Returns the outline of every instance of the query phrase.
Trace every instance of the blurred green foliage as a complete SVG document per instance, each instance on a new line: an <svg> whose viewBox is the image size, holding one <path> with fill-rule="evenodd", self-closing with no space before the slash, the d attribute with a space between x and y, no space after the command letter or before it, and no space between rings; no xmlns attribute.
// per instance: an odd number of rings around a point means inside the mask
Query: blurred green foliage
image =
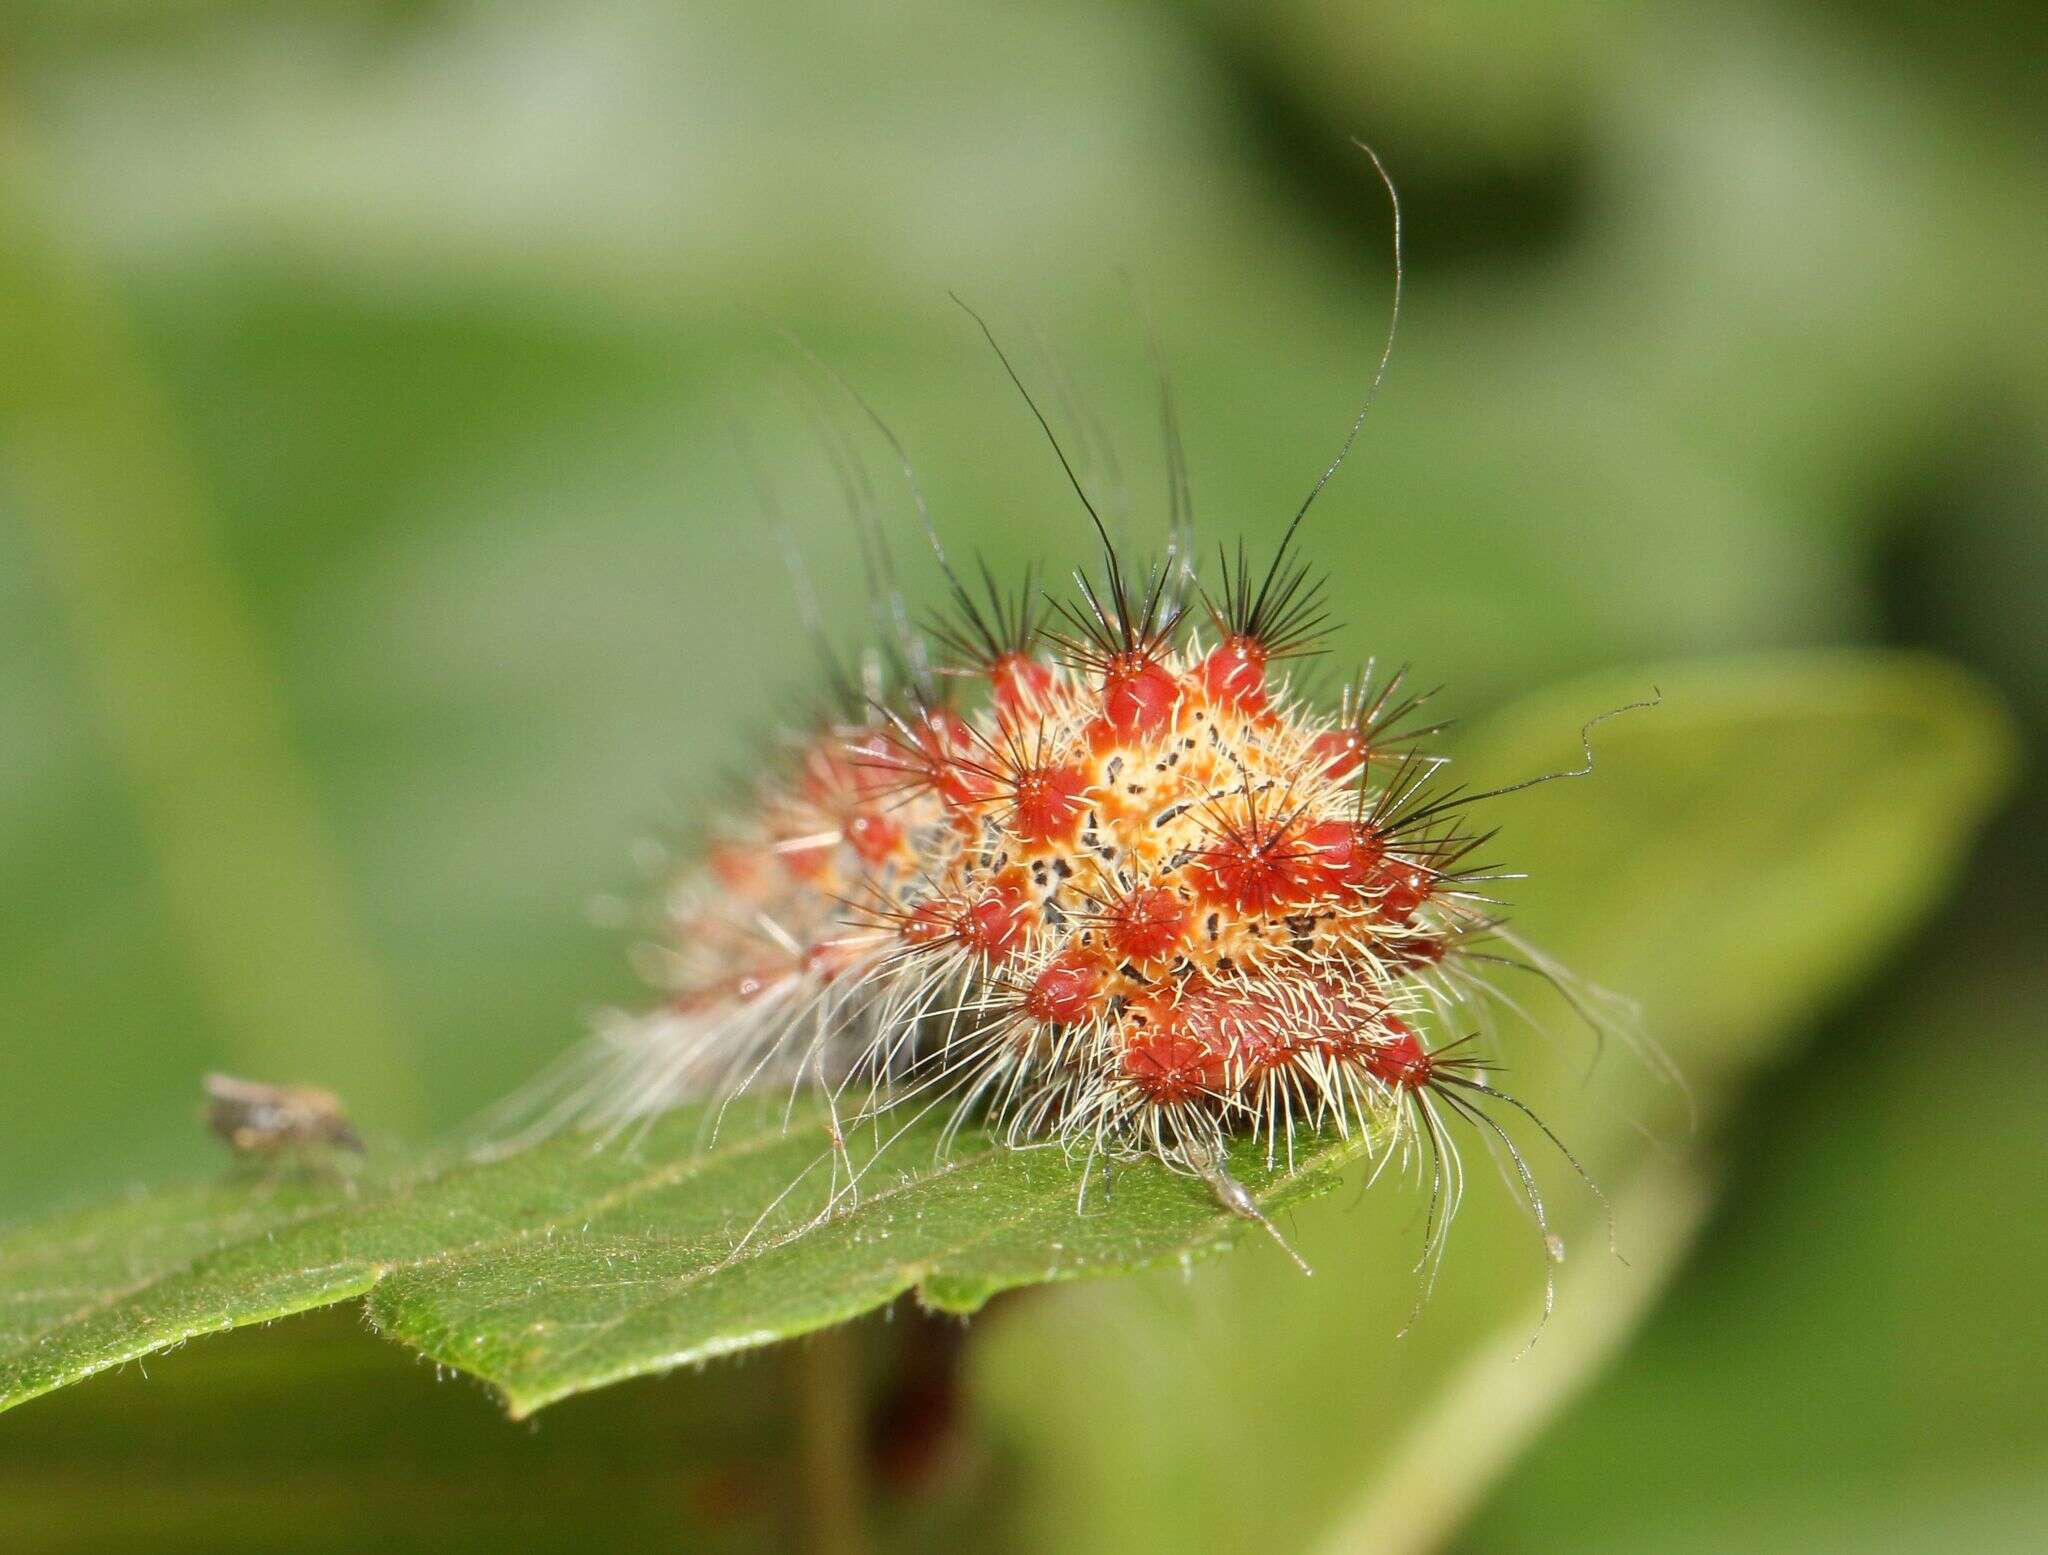
<svg viewBox="0 0 2048 1555"><path fill-rule="evenodd" d="M1749 647L1898 642L1962 657L2019 709L2036 752L2048 717L2048 367L2041 17L2027 8L1938 14L1881 0L1703 9L1673 3L807 7L406 3L18 3L0 21L0 963L9 1057L0 1097L0 1211L23 1213L215 1167L193 1115L208 1066L343 1081L361 1118L389 1134L450 1125L570 1041L580 1008L633 994L618 935L577 910L640 889L626 843L672 824L805 679L785 583L727 429L748 428L849 633L860 615L850 545L777 321L845 369L906 437L948 536L1002 565L1076 557L1082 531L1029 424L944 294L961 289L1050 373L1040 331L1116 439L1135 527L1158 521L1143 334L1119 270L1135 275L1172 360L1208 534L1269 539L1336 442L1377 347L1387 299L1384 205L1345 136L1366 134L1403 185L1411 302L1387 392L1314 537L1349 620L1340 650L1410 657L1473 711L1576 670ZM1720 1147L1733 1188L1705 1243L1641 1338L1535 1449L1465 1536L1473 1549L2038 1548L2048 1524L2044 1362L2024 1298L2048 1269L2037 1213L2044 795L2033 776L1944 916L1832 1011L1792 1011L1813 1040L1747 1089ZM172 1472L196 1486L189 1547L284 1504L261 1472L195 1471L173 1404L122 1378L118 1403L52 1401L73 1424L22 1548L123 1547L104 1486ZM717 1377L635 1391L653 1412L724 1409ZM1475 1230L1446 1279L1486 1284L1518 1249ZM1256 1505L1257 1461L1217 1464L1208 1486ZM37 1458L33 1410L6 1422L0 1464ZM432 1405L478 1443L477 1398ZM1768 770L1732 750L1727 783ZM315 1393L281 1361L270 1387Z"/></svg>

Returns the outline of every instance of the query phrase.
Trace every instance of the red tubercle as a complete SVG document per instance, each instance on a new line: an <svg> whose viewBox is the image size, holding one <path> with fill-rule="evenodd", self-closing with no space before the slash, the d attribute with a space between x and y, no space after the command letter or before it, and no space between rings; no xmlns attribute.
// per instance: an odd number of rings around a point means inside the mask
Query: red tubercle
<svg viewBox="0 0 2048 1555"><path fill-rule="evenodd" d="M1315 895L1311 855L1304 853L1283 831L1264 832L1256 824L1243 833L1226 836L1206 850L1191 870L1205 897L1244 914L1259 914L1284 910Z"/></svg>
<svg viewBox="0 0 2048 1555"><path fill-rule="evenodd" d="M1036 1020L1056 1025L1077 1024L1087 1019L1096 1009L1103 982L1102 969L1090 960L1077 956L1063 956L1039 971L1025 995L1023 1003L1024 1012Z"/></svg>
<svg viewBox="0 0 2048 1555"><path fill-rule="evenodd" d="M1267 699L1265 681L1269 653L1266 647L1255 639L1241 634L1231 634L1206 655L1200 667L1200 681L1205 694L1212 703L1244 713L1257 713L1265 708Z"/></svg>
<svg viewBox="0 0 2048 1555"><path fill-rule="evenodd" d="M985 776L957 763L938 763L933 768L931 780L940 797L955 809L970 809L987 802L996 793L995 784Z"/></svg>
<svg viewBox="0 0 2048 1555"><path fill-rule="evenodd" d="M1363 1060L1369 1072L1387 1086L1414 1090L1427 1087L1434 1078L1433 1060L1412 1028L1397 1018L1388 1015L1382 1021L1386 1034L1383 1039L1363 1047Z"/></svg>
<svg viewBox="0 0 2048 1555"><path fill-rule="evenodd" d="M1181 945L1192 916L1188 907L1174 891L1160 885L1136 888L1109 907L1105 915L1105 937L1109 946L1120 957L1139 962L1162 961Z"/></svg>
<svg viewBox="0 0 2048 1555"><path fill-rule="evenodd" d="M1316 822L1304 830L1297 845L1304 862L1303 872L1318 894L1365 890L1385 855L1384 845L1376 830L1366 823L1337 819Z"/></svg>
<svg viewBox="0 0 2048 1555"><path fill-rule="evenodd" d="M907 946L924 947L952 942L965 946L991 962L1007 957L1021 942L1026 926L1025 899L1021 890L1010 881L999 881L978 891L970 898L938 897L921 902L900 920L897 933Z"/></svg>
<svg viewBox="0 0 2048 1555"><path fill-rule="evenodd" d="M1370 750L1362 733L1356 727L1325 731L1311 742L1310 759L1327 779L1340 780L1356 774L1370 760Z"/></svg>
<svg viewBox="0 0 2048 1555"><path fill-rule="evenodd" d="M845 836L857 855L869 865L878 864L895 852L904 839L903 829L893 817L885 813L873 811L861 811L853 815L844 826Z"/></svg>
<svg viewBox="0 0 2048 1555"><path fill-rule="evenodd" d="M988 888L967 907L959 928L960 939L990 961L1002 959L1014 950L1023 937L1025 922L1023 894L1014 885L999 883Z"/></svg>
<svg viewBox="0 0 2048 1555"><path fill-rule="evenodd" d="M1438 878L1424 866L1396 859L1386 859L1374 872L1366 887L1380 919L1406 927L1412 926L1419 910L1435 890Z"/></svg>
<svg viewBox="0 0 2048 1555"><path fill-rule="evenodd" d="M1085 806L1083 798L1089 786L1087 775L1074 765L1062 763L1027 768L1013 778L1012 828L1021 841L1035 844L1070 841L1075 835Z"/></svg>
<svg viewBox="0 0 2048 1555"><path fill-rule="evenodd" d="M1104 668L1100 691L1102 723L1110 734L1120 738L1157 736L1168 727L1180 696L1180 685L1169 668L1149 652L1122 652L1111 656Z"/></svg>
<svg viewBox="0 0 2048 1555"><path fill-rule="evenodd" d="M1189 1017L1189 1008L1158 997L1135 1002L1125 1013L1119 1065L1125 1078L1152 1103L1169 1106L1192 1102L1221 1093L1227 1081L1225 1054Z"/></svg>
<svg viewBox="0 0 2048 1555"><path fill-rule="evenodd" d="M989 668L993 705L999 717L1009 719L1033 713L1042 708L1054 684L1054 671L1050 665L1025 653L1014 651L1000 655Z"/></svg>

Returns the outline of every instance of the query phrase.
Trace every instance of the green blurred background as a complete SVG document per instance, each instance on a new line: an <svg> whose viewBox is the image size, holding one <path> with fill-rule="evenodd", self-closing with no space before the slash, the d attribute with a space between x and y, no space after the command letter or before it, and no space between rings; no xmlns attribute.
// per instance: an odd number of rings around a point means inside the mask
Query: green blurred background
<svg viewBox="0 0 2048 1555"><path fill-rule="evenodd" d="M741 426L790 510L837 623L858 627L853 549L783 325L856 381L906 438L948 538L1006 568L1082 555L1079 515L949 288L986 307L1042 382L1070 377L1117 450L1093 465L1143 528L1159 511L1140 293L1171 359L1207 534L1268 542L1337 441L1377 353L1388 302L1387 210L1352 133L1386 156L1408 216L1408 305L1387 391L1313 538L1338 580L1345 648L1411 658L1473 713L1572 673L1735 650L1869 643L1933 649L1995 685L2038 754L2048 730L2048 151L2042 14L1862 3L939 4L750 5L13 0L0 27L0 1213L10 1218L217 1166L194 1115L208 1067L337 1084L369 1130L414 1138L456 1123L564 1047L590 1007L634 994L617 917L644 887L632 840L670 827L805 681L786 580L732 439ZM1836 995L1733 1107L1723 1199L1649 1324L1503 1480L1453 1543L1478 1550L2035 1549L2048 1542L2048 1345L2039 1316L2048 793L2032 760L1946 906L1858 989ZM672 1505L648 1487L776 1363L625 1390L529 1435L331 1321L184 1355L8 1418L0 1441L53 1497L35 1537L52 1549L147 1546L189 1494L191 1547L296 1547L256 1483L392 1494L388 1546L487 1547L477 1465L589 1491L556 1504L601 1546L656 1547ZM1218 1465L1219 1494L1258 1497L1255 1462ZM271 1421L265 1437L196 1425L210 1409ZM284 1400L340 1423L293 1445ZM124 1534L94 1512L154 1508Z"/></svg>

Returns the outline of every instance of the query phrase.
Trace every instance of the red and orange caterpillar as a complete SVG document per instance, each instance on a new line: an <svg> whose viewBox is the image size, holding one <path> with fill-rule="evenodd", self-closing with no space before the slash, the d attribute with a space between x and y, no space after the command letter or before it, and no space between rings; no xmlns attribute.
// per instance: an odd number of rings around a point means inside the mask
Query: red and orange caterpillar
<svg viewBox="0 0 2048 1555"><path fill-rule="evenodd" d="M1227 1143L1247 1134L1284 1161L1304 1128L1356 1136L1377 1161L1427 1161L1434 1185L1425 1259L1433 1258L1463 1185L1451 1124L1468 1123L1507 1153L1520 1189L1553 1249L1537 1184L1504 1124L1542 1125L1490 1081L1474 1046L1497 967L1557 971L1504 930L1469 808L1493 796L1443 788L1420 697L1368 667L1326 706L1299 695L1285 672L1325 635L1324 587L1293 549L1301 522L1345 455L1324 470L1265 566L1226 553L1209 589L1193 568L1187 484L1169 399L1164 398L1171 516L1164 556L1136 571L1060 452L1103 551L1069 599L964 582L926 521L951 602L939 620L918 629L889 584L880 591L885 644L851 673L833 669L830 705L771 760L667 893L657 954L658 1007L620 1019L610 1034L614 1069L584 1109L612 1127L677 1101L810 1085L830 1101L845 1194L859 1182L841 1140L859 1122L890 1132L942 1109L945 1139L972 1122L1014 1147L1053 1143L1094 1164L1148 1157L1206 1180L1231 1210L1266 1222L1226 1165ZM1013 370L1009 372L1056 451L1059 442Z"/></svg>

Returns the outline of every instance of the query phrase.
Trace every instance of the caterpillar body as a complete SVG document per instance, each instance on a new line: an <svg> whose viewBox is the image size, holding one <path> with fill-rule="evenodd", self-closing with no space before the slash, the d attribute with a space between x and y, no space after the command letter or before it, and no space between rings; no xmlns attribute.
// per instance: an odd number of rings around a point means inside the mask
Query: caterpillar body
<svg viewBox="0 0 2048 1555"><path fill-rule="evenodd" d="M1506 929L1471 809L1494 796L1445 786L1422 696L1369 665L1328 700L1304 694L1288 670L1324 642L1328 588L1294 549L1304 516L1351 448L1365 409L1263 566L1226 551L1206 584L1196 570L1184 456L1162 373L1170 516L1162 554L1142 566L1114 539L1044 416L991 333L987 339L1051 443L1100 540L1101 562L1063 599L956 570L903 463L949 596L941 614L917 626L890 581L878 588L883 644L848 667L825 649L828 689L810 726L787 736L665 892L651 968L660 995L654 1008L614 1017L604 1035L608 1066L567 1104L607 1133L671 1104L774 1087L816 1089L830 1106L835 1206L859 1188L843 1139L855 1125L943 1116L942 1140L971 1125L1016 1148L1053 1144L1097 1164L1148 1158L1208 1182L1224 1206L1274 1229L1225 1164L1230 1141L1248 1134L1284 1163L1304 1130L1336 1130L1359 1141L1374 1163L1421 1162L1433 1190L1424 1257L1432 1268L1464 1183L1452 1126L1470 1125L1501 1153L1553 1256L1558 1251L1533 1174L1506 1123L1550 1130L1488 1078L1496 969L1520 966L1571 989L1561 970ZM876 576L893 577L879 534L862 531ZM1395 313L1400 301L1400 208L1394 201ZM1386 373L1391 327L1365 405Z"/></svg>

